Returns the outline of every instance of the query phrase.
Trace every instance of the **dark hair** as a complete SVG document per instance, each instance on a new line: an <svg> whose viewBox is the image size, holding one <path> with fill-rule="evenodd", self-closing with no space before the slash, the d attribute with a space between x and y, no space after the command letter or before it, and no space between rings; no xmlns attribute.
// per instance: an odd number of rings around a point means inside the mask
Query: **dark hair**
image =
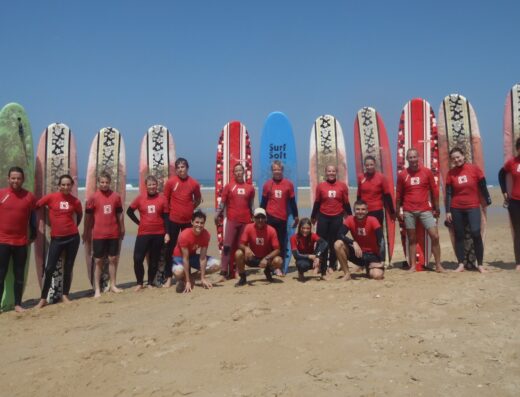
<svg viewBox="0 0 520 397"><path fill-rule="evenodd" d="M108 179L109 182L111 182L112 178L110 174L106 171L103 171L99 173L98 178L97 177L98 182L103 178Z"/></svg>
<svg viewBox="0 0 520 397"><path fill-rule="evenodd" d="M14 166L10 168L8 172L8 177L10 177L10 174L13 172L17 172L22 174L22 178L24 179L25 178L23 169L22 168L17 166Z"/></svg>
<svg viewBox="0 0 520 397"><path fill-rule="evenodd" d="M413 147L412 147L408 149L406 153L406 158L411 151L416 152L418 155L419 153L418 149L417 149Z"/></svg>
<svg viewBox="0 0 520 397"><path fill-rule="evenodd" d="M151 181L157 183L158 183L158 179L153 175L148 175L145 179L145 184L146 184Z"/></svg>
<svg viewBox="0 0 520 397"><path fill-rule="evenodd" d="M272 168L272 167L276 165L280 167L283 171L284 169L284 165L282 161L278 160L274 160L271 164L271 170Z"/></svg>
<svg viewBox="0 0 520 397"><path fill-rule="evenodd" d="M362 200L363 199L359 199L355 201L354 206L354 207L356 206L363 205L368 206L366 201Z"/></svg>
<svg viewBox="0 0 520 397"><path fill-rule="evenodd" d="M235 169L235 168L239 166L241 167L243 171L245 171L245 167L244 166L241 162L238 162L234 164L233 169L234 171Z"/></svg>
<svg viewBox="0 0 520 397"><path fill-rule="evenodd" d="M180 157L175 162L175 167L176 169L179 165L183 164L187 167L185 168L189 168L189 164L187 160L187 159Z"/></svg>
<svg viewBox="0 0 520 397"><path fill-rule="evenodd" d="M298 236L301 236L301 229L304 225L308 225L312 227L312 223L310 219L306 217L302 218L301 218L298 224L297 231Z"/></svg>
<svg viewBox="0 0 520 397"><path fill-rule="evenodd" d="M515 146L517 150L520 149L520 136L516 141L516 142Z"/></svg>
<svg viewBox="0 0 520 397"><path fill-rule="evenodd" d="M459 152L462 156L465 156L465 154L463 150L459 147L456 147L452 148L449 152L450 157L453 153Z"/></svg>
<svg viewBox="0 0 520 397"><path fill-rule="evenodd" d="M192 215L192 221L193 221L197 218L202 218L206 223L206 218L207 218L206 214L201 210L195 210Z"/></svg>
<svg viewBox="0 0 520 397"><path fill-rule="evenodd" d="M69 179L71 182L72 187L74 184L74 180L71 175L67 174L64 174L59 177L59 183L57 184L61 184L62 180L65 179Z"/></svg>
<svg viewBox="0 0 520 397"><path fill-rule="evenodd" d="M367 160L371 160L375 162L376 162L376 160L374 156L372 155L367 155L364 159L363 163L365 164Z"/></svg>

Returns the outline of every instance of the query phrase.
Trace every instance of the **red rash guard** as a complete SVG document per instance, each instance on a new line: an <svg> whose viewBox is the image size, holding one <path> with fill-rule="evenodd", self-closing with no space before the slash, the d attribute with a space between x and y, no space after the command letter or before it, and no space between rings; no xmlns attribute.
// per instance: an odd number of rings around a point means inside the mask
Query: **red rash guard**
<svg viewBox="0 0 520 397"><path fill-rule="evenodd" d="M22 189L15 191L10 188L0 189L0 244L4 244L16 246L23 246L28 244L28 227L31 211L35 208L36 200L34 195L26 190Z"/></svg>
<svg viewBox="0 0 520 397"><path fill-rule="evenodd" d="M382 227L381 226L376 218L368 215L362 222L353 216L349 216L345 219L344 224L350 231L354 239L358 244L364 253L378 254L380 248L376 236L376 230Z"/></svg>
<svg viewBox="0 0 520 397"><path fill-rule="evenodd" d="M319 241L320 237L315 233L311 233L307 238L300 236L296 233L296 234L292 235L290 239L291 247L291 251L297 250L301 254L309 255L314 253L314 249L315 243Z"/></svg>
<svg viewBox="0 0 520 397"><path fill-rule="evenodd" d="M234 182L226 185L223 190L222 201L226 206L226 217L230 220L242 223L251 223L251 203L253 202L255 195L254 187L250 184L246 183L238 183Z"/></svg>
<svg viewBox="0 0 520 397"><path fill-rule="evenodd" d="M479 181L485 177L482 171L479 167L472 164L466 163L460 167L455 167L449 171L446 180L446 186L452 186L452 194L451 207L459 209L479 208L480 204Z"/></svg>
<svg viewBox="0 0 520 397"><path fill-rule="evenodd" d="M320 203L319 211L323 214L329 216L335 216L344 212L344 204L349 203L348 192L348 187L344 182L336 181L332 183L326 181L319 183L316 188L315 201Z"/></svg>
<svg viewBox="0 0 520 397"><path fill-rule="evenodd" d="M426 211L431 210L430 193L433 192L435 199L438 201L439 192L432 172L428 168L420 166L417 171L413 171L408 168L399 174L397 180L397 187L396 192L397 200L400 200L402 206L404 211Z"/></svg>
<svg viewBox="0 0 520 397"><path fill-rule="evenodd" d="M294 187L292 182L289 180L284 178L279 181L276 181L272 179L265 182L262 192L262 196L267 199L267 205L266 212L272 217L286 221L288 217L287 209L290 199L295 197Z"/></svg>
<svg viewBox="0 0 520 397"><path fill-rule="evenodd" d="M208 247L210 240L210 236L209 232L205 228L198 237L194 232L192 228L187 228L181 232L176 246L174 250L173 256L182 257L182 252L181 248L186 248L189 252L189 256L194 255L199 248Z"/></svg>
<svg viewBox="0 0 520 397"><path fill-rule="evenodd" d="M515 200L520 200L520 156L516 156L518 157L513 158L506 162L504 166L504 170L512 176L512 185L511 198Z"/></svg>
<svg viewBox="0 0 520 397"><path fill-rule="evenodd" d="M390 194L388 182L385 176L378 172L376 172L372 175L364 174L358 175L358 196L367 203L369 212L381 210L384 208L383 197L384 194Z"/></svg>
<svg viewBox="0 0 520 397"><path fill-rule="evenodd" d="M36 202L36 207L39 208L45 206L49 207L49 218L51 226L51 237L62 237L72 235L78 233L78 228L73 216L75 212L78 216L82 214L82 206L80 201L75 197L71 195L65 195L60 192L57 192L46 195Z"/></svg>
<svg viewBox="0 0 520 397"><path fill-rule="evenodd" d="M240 244L248 246L252 251L255 257L259 258L263 258L276 249L279 249L279 243L277 237L276 230L272 227L266 224L262 230L255 227L255 224L248 224L245 228L240 240Z"/></svg>
<svg viewBox="0 0 520 397"><path fill-rule="evenodd" d="M164 195L169 204L170 221L181 224L190 223L192 214L195 208L194 202L201 199L200 185L195 179L188 176L186 179L182 179L175 175L166 182L164 189Z"/></svg>
<svg viewBox="0 0 520 397"><path fill-rule="evenodd" d="M164 223L163 214L168 214L168 205L165 197L161 194L157 194L153 196L149 196L147 193L143 195L140 195L135 198L130 205L130 208L134 210L138 210L140 216L138 230L138 235L163 235L166 233Z"/></svg>
<svg viewBox="0 0 520 397"><path fill-rule="evenodd" d="M110 190L105 192L98 190L86 201L86 208L85 212L93 215L94 222L92 235L93 239L116 239L120 237L120 231L117 217L123 212L121 197L117 193Z"/></svg>

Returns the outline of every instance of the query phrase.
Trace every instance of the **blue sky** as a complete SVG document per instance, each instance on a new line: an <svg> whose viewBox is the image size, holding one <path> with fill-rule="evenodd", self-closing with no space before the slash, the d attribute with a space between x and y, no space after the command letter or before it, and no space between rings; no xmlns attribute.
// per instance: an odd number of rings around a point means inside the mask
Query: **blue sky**
<svg viewBox="0 0 520 397"><path fill-rule="evenodd" d="M488 180L493 182L502 163L502 120L505 97L509 89L520 80L518 30L519 1L478 2L470 1L225 1L3 1L0 15L0 106L17 101L27 109L36 143L47 124L59 121L70 125L78 142L80 178L85 174L90 144L96 132L103 126L113 126L121 131L126 142L129 177L137 176L139 147L143 134L152 124L165 124L174 135L178 155L190 159L192 175L199 179L213 178L216 146L220 130L227 121L238 119L248 126L255 154L258 150L263 123L270 111L283 111L290 119L296 135L300 180L307 176L309 135L314 119L324 113L332 114L341 122L348 148L349 167L353 176L352 129L357 110L363 106L374 106L383 117L394 151L400 114L403 106L410 98L421 97L429 101L437 113L442 97L456 92L466 96L475 107L483 139Z"/></svg>

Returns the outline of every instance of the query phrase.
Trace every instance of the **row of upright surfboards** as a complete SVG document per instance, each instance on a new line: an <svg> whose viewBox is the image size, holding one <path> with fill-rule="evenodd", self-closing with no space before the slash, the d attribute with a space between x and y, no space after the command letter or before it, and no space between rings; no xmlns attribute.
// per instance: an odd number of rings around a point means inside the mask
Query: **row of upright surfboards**
<svg viewBox="0 0 520 397"><path fill-rule="evenodd" d="M481 139L475 110L463 95L453 94L445 98L440 106L438 125L431 105L423 99L413 99L404 106L399 123L396 160L397 174L406 167L405 156L407 148L416 147L424 165L432 170L436 179L444 178L449 169L448 151L456 145L465 149L467 160L484 168ZM23 168L26 174L25 187L39 197L56 190L58 177L67 172L77 179L77 150L74 138L69 127L61 123L50 124L42 133L34 162L32 133L28 118L23 108L17 104L8 104L0 111L0 174L5 175L11 166L17 165ZM311 204L316 186L324 177L325 166L331 164L338 168L338 179L348 183L348 170L344 136L339 121L329 114L317 118L312 128L310 139L309 173ZM259 189L271 176L271 161L278 160L283 161L285 178L298 182L295 139L289 119L282 112L273 112L267 118L261 135L259 177L257 181ZM376 157L376 169L387 176L393 193L394 179L391 151L385 126L381 117L374 108L364 107L358 111L354 125L354 145L356 174L362 174L364 158L369 155ZM100 130L96 135L90 149L86 181L86 196L95 192L97 175L104 170L112 175L112 189L125 198L126 176L125 146L121 135L117 129L108 127ZM217 146L215 182L215 207L220 203L223 187L232 180L232 169L238 161L245 167L247 183L253 183L252 147L246 127L238 121L230 121L221 131ZM165 126L155 125L148 130L142 141L139 164L140 190L144 191L144 178L150 173L160 180L160 187L174 173L175 147L173 137ZM520 85L516 84L508 93L504 114L504 160L514 155L514 142L520 135ZM37 275L41 283L50 235L48 217L44 210L38 213L38 237L35 250ZM418 228L418 270L429 260L431 249L426 233ZM388 215L385 221L388 263L391 259L395 240L395 223ZM2 299L2 308L7 309L13 306L12 273L10 268ZM48 299L52 302L60 297L61 270L58 266ZM86 236L85 250L88 276L92 277L91 236ZM222 249L224 219L220 219L217 227L218 247ZM466 262L471 263L475 258L468 238ZM405 229L401 226L402 248L406 247ZM284 270L288 271L289 253L287 249ZM0 178L0 187L6 187L6 178ZM163 282L159 271L157 283ZM483 206L483 225L486 220Z"/></svg>

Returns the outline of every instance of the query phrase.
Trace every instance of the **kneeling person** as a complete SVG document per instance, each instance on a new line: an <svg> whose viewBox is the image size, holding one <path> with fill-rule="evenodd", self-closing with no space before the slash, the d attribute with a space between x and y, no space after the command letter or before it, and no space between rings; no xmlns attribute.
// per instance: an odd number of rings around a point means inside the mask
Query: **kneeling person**
<svg viewBox="0 0 520 397"><path fill-rule="evenodd" d="M358 266L365 267L369 278L380 280L384 278L384 266L381 261L385 256L385 247L382 227L376 218L368 215L368 205L362 200L358 200L354 205L354 216L348 216L344 222L334 246L338 259L345 274L344 279L348 280L351 278L348 266L349 260ZM354 240L352 240L346 236L349 230Z"/></svg>
<svg viewBox="0 0 520 397"><path fill-rule="evenodd" d="M283 259L279 255L280 251L280 247L275 229L271 226L267 225L266 211L262 208L257 208L254 212L254 223L246 226L240 240L239 248L235 254L235 260L239 273L240 279L234 286L242 286L247 283L246 278L245 265L252 267L259 267L264 269L264 273L268 281L272 281L272 276L271 272L276 269L280 269L283 263Z"/></svg>
<svg viewBox="0 0 520 397"><path fill-rule="evenodd" d="M191 268L194 268L200 272L201 283L204 288L212 288L212 284L205 278L206 274L213 273L220 270L220 260L207 255L210 238L209 232L204 228L206 220L206 214L198 209L192 216L192 227L186 229L181 232L173 253L173 263L172 270L175 277L181 284L184 280L184 287L183 291L186 293L191 292L194 284L191 275ZM196 252L200 249L199 253Z"/></svg>

